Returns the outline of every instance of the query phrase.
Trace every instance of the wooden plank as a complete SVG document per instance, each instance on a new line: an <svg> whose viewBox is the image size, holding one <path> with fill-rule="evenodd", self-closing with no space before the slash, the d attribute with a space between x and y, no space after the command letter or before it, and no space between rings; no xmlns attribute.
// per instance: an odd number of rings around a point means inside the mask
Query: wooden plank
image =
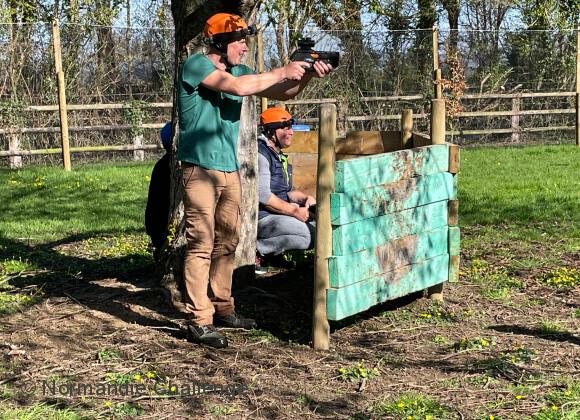
<svg viewBox="0 0 580 420"><path fill-rule="evenodd" d="M123 151L131 151L138 150L134 145L121 145L117 146L95 146L73 147L69 148L71 153L96 152ZM51 149L28 150L8 151L0 151L0 157L13 156L43 155L50 154L58 154L62 153L62 148L53 148ZM151 145L147 144L139 147L139 150L161 150L163 149L157 145Z"/></svg>
<svg viewBox="0 0 580 420"><path fill-rule="evenodd" d="M425 96L421 95L408 95L404 96L390 96L370 97L366 97L361 98L359 99L363 102L384 101L404 101L419 100L423 100Z"/></svg>
<svg viewBox="0 0 580 420"><path fill-rule="evenodd" d="M575 96L575 92L546 92L544 93L531 93L499 94L467 94L462 96L462 99L509 99L517 97L528 98L551 97L560 97Z"/></svg>
<svg viewBox="0 0 580 420"><path fill-rule="evenodd" d="M347 133L346 138L338 138L336 142L336 153L348 155L370 155L377 154L399 150L402 148L399 131L354 131ZM285 149L285 153L318 153L318 131L311 131L309 132L295 132L292 139L292 143L289 147Z"/></svg>
<svg viewBox="0 0 580 420"><path fill-rule="evenodd" d="M301 191L308 195L315 197L316 195L316 173L312 174L310 173L300 174L302 173L297 173L293 175L293 188L297 190Z"/></svg>
<svg viewBox="0 0 580 420"><path fill-rule="evenodd" d="M14 128L0 129L0 134L29 134L52 133L56 133L60 132L60 127L25 128L16 127ZM105 131L114 131L118 130L123 131L133 130L135 127L129 124L123 125L113 125L95 126L69 127L69 132ZM164 122L159 124L142 124L138 127L147 129L154 128L162 128L165 124Z"/></svg>
<svg viewBox="0 0 580 420"><path fill-rule="evenodd" d="M510 129L498 129L476 130L461 130L447 131L445 135L476 135L499 134L511 134L513 129L509 128ZM520 132L537 132L552 131L571 130L575 130L575 126L552 126L550 127L536 127L520 128Z"/></svg>
<svg viewBox="0 0 580 420"><path fill-rule="evenodd" d="M347 122L366 121L377 121L394 120L398 121L402 117L399 115L366 115L362 116L350 116L346 117ZM430 114L414 114L412 119L422 119L427 118Z"/></svg>
<svg viewBox="0 0 580 420"><path fill-rule="evenodd" d="M289 106L292 105L301 105L318 104L322 104L335 103L338 101L334 98L326 98L324 99L312 99L292 100L284 101L284 104ZM280 102L273 101L274 105L275 104ZM302 119L299 120L302 121Z"/></svg>
<svg viewBox="0 0 580 420"><path fill-rule="evenodd" d="M460 253L460 228L458 227L449 227L449 233L448 246L449 254L452 255L459 255Z"/></svg>
<svg viewBox="0 0 580 420"><path fill-rule="evenodd" d="M289 153L288 155L289 163L293 165L293 169L298 168L301 170L306 170L310 173L316 174L317 170L318 153Z"/></svg>
<svg viewBox="0 0 580 420"><path fill-rule="evenodd" d="M450 144L449 145L449 167L448 171L453 174L457 174L459 172L460 168L460 149L458 145Z"/></svg>
<svg viewBox="0 0 580 420"><path fill-rule="evenodd" d="M427 175L448 170L448 145L439 145L403 150L357 159L338 161L336 165L335 192L351 192L370 187L399 181L403 179Z"/></svg>
<svg viewBox="0 0 580 420"><path fill-rule="evenodd" d="M423 147L432 145L430 136L427 134L420 133L416 132L413 132L412 137L413 147Z"/></svg>
<svg viewBox="0 0 580 420"><path fill-rule="evenodd" d="M449 266L449 256L446 254L387 273L341 288L331 288L327 290L327 315L329 320L339 320L361 312L379 303L392 299L442 283L448 280Z"/></svg>
<svg viewBox="0 0 580 420"><path fill-rule="evenodd" d="M484 111L462 112L456 115L459 117L463 118L480 117L508 116L532 115L540 115L563 114L570 114L576 112L572 109L544 109L528 110L518 111L517 108L509 111ZM512 101L520 99L520 96L512 97Z"/></svg>
<svg viewBox="0 0 580 420"><path fill-rule="evenodd" d="M351 223L333 228L333 250L332 255L344 255L375 247L391 240L417 234L421 232L433 230L447 225L447 201L438 202L382 216Z"/></svg>
<svg viewBox="0 0 580 420"><path fill-rule="evenodd" d="M337 142L336 152L342 154L348 154L371 155L394 151L402 149L402 144L399 131L353 131L347 133L345 140L341 142Z"/></svg>
<svg viewBox="0 0 580 420"><path fill-rule="evenodd" d="M318 153L318 131L310 131L306 132L295 132L292 137L292 141L290 146L288 148L284 149L284 153L290 154L295 153Z"/></svg>
<svg viewBox="0 0 580 420"><path fill-rule="evenodd" d="M459 215L458 217L459 207L459 201L457 200L449 200L448 203L448 225L451 226L456 226L458 225L458 221Z"/></svg>
<svg viewBox="0 0 580 420"><path fill-rule="evenodd" d="M130 103L102 103L98 104L78 104L68 105L68 110L71 111L98 110L125 109L133 108L135 106ZM51 112L58 111L59 109L58 105L32 105L24 108L23 110L33 112L37 111L44 112ZM149 103L143 102L140 106L144 108L173 108L173 102L153 103ZM164 123L159 125L162 127Z"/></svg>
<svg viewBox="0 0 580 420"><path fill-rule="evenodd" d="M317 161L318 155L314 153L288 153L289 161L293 166L293 187L307 194L316 197ZM362 155L353 155L337 154L336 157L337 160L360 158Z"/></svg>
<svg viewBox="0 0 580 420"><path fill-rule="evenodd" d="M318 155L314 153L293 153L288 155L289 162L293 167L293 187L309 195L316 196L317 164L318 166Z"/></svg>
<svg viewBox="0 0 580 420"><path fill-rule="evenodd" d="M447 226L433 230L393 240L370 249L366 249L356 253L340 256L330 256L329 263L330 286L336 288L340 288L383 273L393 271L407 265L411 265L436 256L448 253L448 231Z"/></svg>
<svg viewBox="0 0 580 420"><path fill-rule="evenodd" d="M366 155L383 153L383 149L380 131L356 131L352 132L347 132L345 142L337 143L337 153L346 154Z"/></svg>
<svg viewBox="0 0 580 420"><path fill-rule="evenodd" d="M453 175L445 172L415 178L405 179L392 183L348 193L332 193L331 198L331 218L333 225L342 225L365 219L371 218L435 202L457 198L457 191Z"/></svg>
<svg viewBox="0 0 580 420"><path fill-rule="evenodd" d="M449 269L449 282L455 283L459 281L459 276L460 258L459 254L454 256L450 256Z"/></svg>

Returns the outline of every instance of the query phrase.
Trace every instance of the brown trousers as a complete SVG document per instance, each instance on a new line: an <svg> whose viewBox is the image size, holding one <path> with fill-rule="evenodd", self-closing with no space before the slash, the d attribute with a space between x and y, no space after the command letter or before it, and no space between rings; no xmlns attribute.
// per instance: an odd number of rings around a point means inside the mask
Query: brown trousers
<svg viewBox="0 0 580 420"><path fill-rule="evenodd" d="M213 324L213 314L227 315L234 311L234 303L231 293L235 251L239 240L240 222L241 187L239 173L210 170L189 164L183 164L182 179L184 190L184 199L187 247L185 255L184 277L187 294L186 311L191 314L191 320L194 325L204 325Z"/></svg>

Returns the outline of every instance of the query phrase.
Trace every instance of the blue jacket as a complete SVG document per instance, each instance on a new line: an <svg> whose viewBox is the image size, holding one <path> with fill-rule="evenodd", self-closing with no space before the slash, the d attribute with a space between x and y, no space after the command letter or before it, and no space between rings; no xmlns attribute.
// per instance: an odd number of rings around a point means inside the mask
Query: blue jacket
<svg viewBox="0 0 580 420"><path fill-rule="evenodd" d="M267 146L267 145L261 138L258 142L258 152L268 159L270 170L270 191L279 198L287 202L289 202L288 192L292 190L292 165L287 162L287 169L285 174L284 167L284 162L288 158L282 153L279 154ZM258 218L260 219L272 213L268 212L260 203ZM259 182L264 182L263 180L259 179Z"/></svg>

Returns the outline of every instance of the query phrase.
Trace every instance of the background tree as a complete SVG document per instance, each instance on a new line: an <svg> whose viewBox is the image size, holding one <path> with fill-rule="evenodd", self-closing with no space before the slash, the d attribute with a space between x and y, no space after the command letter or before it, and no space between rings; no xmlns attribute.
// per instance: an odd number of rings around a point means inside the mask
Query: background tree
<svg viewBox="0 0 580 420"><path fill-rule="evenodd" d="M449 47L448 45L449 54L453 56L457 53L458 49L459 35L459 20L461 9L461 0L441 0L441 4L446 13L449 26L450 33L449 38Z"/></svg>
<svg viewBox="0 0 580 420"><path fill-rule="evenodd" d="M510 35L507 42L508 48L507 53L508 63L520 79L526 80L525 88L535 90L574 90L575 78L575 35L573 31L580 23L580 0L523 0L520 5L519 9L522 20L526 27ZM538 32L525 32L525 29L534 30Z"/></svg>
<svg viewBox="0 0 580 420"><path fill-rule="evenodd" d="M464 58L473 70L470 75L469 84L480 85L480 80L487 79L489 85L494 87L505 84L505 78L512 72L506 65L500 43L501 29L507 24L506 17L509 11L514 9L515 3L509 0L466 0L463 12L466 28L470 30L464 38L468 45L468 54Z"/></svg>

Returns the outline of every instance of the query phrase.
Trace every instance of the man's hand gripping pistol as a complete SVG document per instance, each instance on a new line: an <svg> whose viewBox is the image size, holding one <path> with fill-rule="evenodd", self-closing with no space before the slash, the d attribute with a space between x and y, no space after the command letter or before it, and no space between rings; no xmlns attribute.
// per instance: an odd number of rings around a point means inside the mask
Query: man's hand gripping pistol
<svg viewBox="0 0 580 420"><path fill-rule="evenodd" d="M316 51L313 49L315 42L309 38L299 39L297 49L291 54L290 59L292 61L303 61L309 63L310 67L306 71L314 71L312 65L317 61L322 61L330 65L334 68L338 67L339 63L339 53L331 51Z"/></svg>

